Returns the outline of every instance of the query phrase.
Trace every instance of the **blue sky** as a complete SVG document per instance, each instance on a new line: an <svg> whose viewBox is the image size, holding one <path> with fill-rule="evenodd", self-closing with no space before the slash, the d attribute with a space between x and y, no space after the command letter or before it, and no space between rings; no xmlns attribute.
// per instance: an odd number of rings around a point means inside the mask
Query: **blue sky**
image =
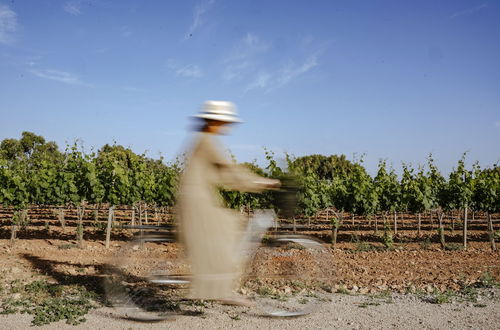
<svg viewBox="0 0 500 330"><path fill-rule="evenodd" d="M284 151L299 155L315 153L357 155L365 154L365 165L373 174L379 158L385 158L398 169L402 161L418 165L432 152L443 172L451 170L464 151L469 151L469 164L476 160L486 167L500 160L500 1L260 1L226 0L180 1L113 1L109 0L67 1L0 1L0 138L17 137L25 130L33 131L62 146L78 138L88 147L116 142L156 158L160 152L169 160L182 151L189 133L189 115L196 113L204 99L230 100L236 103L244 124L236 126L232 134L222 139L240 161L263 160L263 145L279 154Z"/></svg>

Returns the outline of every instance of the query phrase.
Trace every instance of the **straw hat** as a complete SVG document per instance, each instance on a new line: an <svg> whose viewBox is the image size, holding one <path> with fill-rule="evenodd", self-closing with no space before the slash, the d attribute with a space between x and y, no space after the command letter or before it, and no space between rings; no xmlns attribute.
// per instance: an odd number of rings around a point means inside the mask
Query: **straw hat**
<svg viewBox="0 0 500 330"><path fill-rule="evenodd" d="M237 117L236 106L232 102L226 101L205 101L202 106L200 114L193 116L197 118L213 120L231 123L238 123L243 122Z"/></svg>

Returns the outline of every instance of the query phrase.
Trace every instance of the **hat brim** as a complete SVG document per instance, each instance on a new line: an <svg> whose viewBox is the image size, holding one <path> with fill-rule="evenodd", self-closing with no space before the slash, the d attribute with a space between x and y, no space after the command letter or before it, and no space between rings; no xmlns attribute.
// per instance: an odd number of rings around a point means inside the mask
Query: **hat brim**
<svg viewBox="0 0 500 330"><path fill-rule="evenodd" d="M213 120L218 121L230 123L242 123L243 121L236 117L227 115L213 114L197 114L199 115L195 115L192 117L203 119Z"/></svg>

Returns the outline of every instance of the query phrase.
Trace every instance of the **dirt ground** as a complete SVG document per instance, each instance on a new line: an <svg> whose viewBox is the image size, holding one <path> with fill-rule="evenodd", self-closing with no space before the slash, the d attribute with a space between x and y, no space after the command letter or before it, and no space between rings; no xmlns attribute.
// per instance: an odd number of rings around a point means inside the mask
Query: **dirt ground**
<svg viewBox="0 0 500 330"><path fill-rule="evenodd" d="M423 328L434 329L496 329L500 322L498 289L494 289L482 298L484 303L478 304L459 302L436 305L417 299L415 295L430 294L437 291L456 290L480 281L486 275L495 281L500 281L500 252L491 250L486 242L472 242L468 250L443 251L438 244L431 242L423 249L420 243L403 242L390 251L381 250L377 244L364 245L357 242L338 244L336 250L324 243L325 252L321 265L328 277L317 289L324 301L319 309L309 316L292 319L272 319L259 317L255 310L209 304L200 316L180 315L173 321L151 325L113 318L112 308L100 308L91 312L87 318L87 322L77 328L158 328L166 326L176 328L291 328L302 327L306 329L320 328L375 329ZM13 281L29 282L40 278L66 285L71 284L82 285L90 291L103 295L102 284L104 266L110 262L124 241L112 241L111 248L107 250L101 241L86 241L83 248L78 248L73 240L29 237L17 240L13 247L7 239L0 239L0 266L2 287ZM260 260L265 267L269 273L276 273L276 264L285 263L289 259L300 266L300 273L315 276L307 249L287 248L278 254L279 259ZM135 260L142 265L178 255L180 250L176 243L147 243L137 254ZM0 315L0 323L7 324L9 329L22 329L30 327L30 315ZM390 292L392 302L370 303L372 295ZM59 322L46 328L67 328L66 324ZM401 293L415 293L410 295Z"/></svg>
<svg viewBox="0 0 500 330"><path fill-rule="evenodd" d="M375 244L365 244L360 248L359 243L339 243L336 249L331 249L330 244L323 244L329 255L321 256L322 265L334 290L341 287L362 293L389 290L403 292L414 289L430 290L434 288L443 291L448 289L457 290L465 284L475 283L485 272L491 274L496 280L500 280L500 250L492 251L486 242L472 242L467 250L454 250L448 251L441 249L437 243L431 243L424 249L416 243L395 244L395 249L389 251L383 250ZM106 249L102 241L86 241L83 248L76 248L75 241L64 239L42 239L30 238L17 240L13 247L7 239L0 239L0 268L7 271L6 278L44 274L57 280L69 279L75 282L82 281L99 281L105 264L109 263L116 252L125 241L112 241L110 249ZM135 258L141 262L147 259L154 260L171 259L179 254L179 246L174 243L147 243L145 249L140 251ZM293 251L294 263L306 262L306 251ZM311 266L305 263L304 272L310 271Z"/></svg>

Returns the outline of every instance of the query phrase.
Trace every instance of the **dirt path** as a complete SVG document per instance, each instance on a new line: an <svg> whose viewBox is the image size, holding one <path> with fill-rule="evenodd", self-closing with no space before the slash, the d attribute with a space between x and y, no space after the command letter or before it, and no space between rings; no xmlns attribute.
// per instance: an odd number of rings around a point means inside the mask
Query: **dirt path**
<svg viewBox="0 0 500 330"><path fill-rule="evenodd" d="M483 307L476 307L471 303L453 303L437 305L424 302L414 296L400 295L393 297L393 303L382 303L378 305L369 305L365 308L360 307L363 303L372 302L372 299L361 295L353 296L336 294L328 296L332 301L324 303L315 313L304 317L288 319L275 319L259 317L254 309L239 308L217 305L213 305L204 309L202 314L198 316L177 316L174 320L157 323L142 323L114 318L112 309L103 308L92 311L87 317L87 321L80 325L73 327L61 322L40 327L36 329L160 329L168 328L173 329L229 329L233 328L244 329L329 329L497 329L500 322L500 304L497 291L493 299L483 299L479 301ZM31 317L27 315L19 315L0 316L0 322L7 329L26 329L30 328Z"/></svg>

